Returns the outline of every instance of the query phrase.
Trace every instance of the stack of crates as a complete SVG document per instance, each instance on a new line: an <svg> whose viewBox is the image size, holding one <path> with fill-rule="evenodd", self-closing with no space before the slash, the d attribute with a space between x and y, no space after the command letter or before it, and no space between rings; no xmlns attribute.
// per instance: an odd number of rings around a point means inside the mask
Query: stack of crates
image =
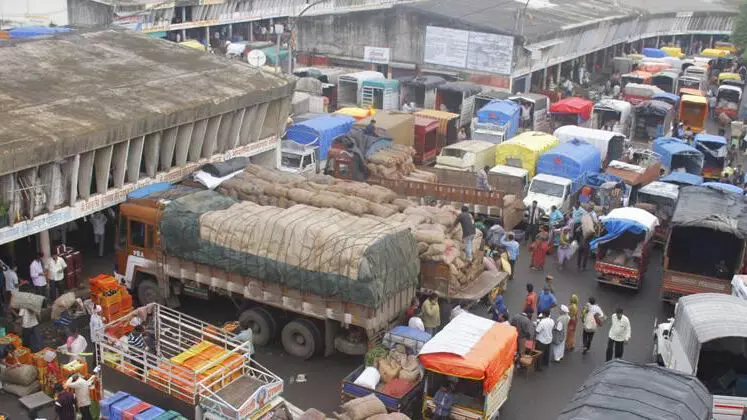
<svg viewBox="0 0 747 420"><path fill-rule="evenodd" d="M144 402L137 398L127 393L120 391L100 402L100 418L104 420L178 420L186 419L182 415L174 411L168 411Z"/></svg>
<svg viewBox="0 0 747 420"><path fill-rule="evenodd" d="M121 318L132 311L133 300L126 288L121 285L115 278L109 275L101 274L88 280L92 302L102 307L102 316L109 322ZM108 329L106 333L118 338L129 333L134 328L127 323L123 323L115 328Z"/></svg>
<svg viewBox="0 0 747 420"><path fill-rule="evenodd" d="M54 384L48 380L48 369L49 363L45 360L47 353L51 352L51 353L55 354L55 350L51 348L47 347L33 354L33 365L37 368L38 378L43 390L47 395L52 396L53 392L52 385ZM57 378L57 381L62 381L61 369L59 370L59 362L56 357L51 363L57 366L60 373L60 377Z"/></svg>

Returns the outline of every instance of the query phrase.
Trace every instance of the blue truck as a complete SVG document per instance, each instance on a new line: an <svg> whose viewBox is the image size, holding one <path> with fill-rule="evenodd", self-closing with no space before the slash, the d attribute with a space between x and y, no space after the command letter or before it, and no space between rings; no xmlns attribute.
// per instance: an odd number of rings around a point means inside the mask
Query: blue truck
<svg viewBox="0 0 747 420"><path fill-rule="evenodd" d="M520 123L521 107L520 105L509 100L492 100L476 112L476 116L472 121L471 131L473 140L481 140L490 142L495 144L499 144L506 140L510 139L518 133Z"/></svg>

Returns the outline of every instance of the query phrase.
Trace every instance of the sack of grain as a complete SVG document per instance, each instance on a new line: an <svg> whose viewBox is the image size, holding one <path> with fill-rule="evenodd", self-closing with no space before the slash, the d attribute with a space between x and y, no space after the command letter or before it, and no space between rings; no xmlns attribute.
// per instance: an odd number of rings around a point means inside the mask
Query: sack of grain
<svg viewBox="0 0 747 420"><path fill-rule="evenodd" d="M381 375L381 382L387 383L396 378L401 368L394 360L388 358L379 359L378 365L378 369Z"/></svg>
<svg viewBox="0 0 747 420"><path fill-rule="evenodd" d="M0 381L4 384L12 384L26 386L36 381L37 381L37 369L33 365L22 364L15 367L5 369L0 375Z"/></svg>
<svg viewBox="0 0 747 420"><path fill-rule="evenodd" d="M419 255L423 255L428 250L430 246L428 243L422 242L418 242L417 246Z"/></svg>
<svg viewBox="0 0 747 420"><path fill-rule="evenodd" d="M32 383L27 385L19 385L7 383L8 384L3 384L3 389L8 392L19 397L24 397L40 391L41 389L41 385L37 380Z"/></svg>
<svg viewBox="0 0 747 420"><path fill-rule="evenodd" d="M11 307L14 309L19 309L24 308L32 311L37 314L41 313L45 298L42 296L36 294L25 292L13 292L11 300Z"/></svg>
<svg viewBox="0 0 747 420"><path fill-rule="evenodd" d="M405 215L404 221L402 222L408 226L415 227L423 224L427 222L428 220L426 217L418 215Z"/></svg>
<svg viewBox="0 0 747 420"><path fill-rule="evenodd" d="M402 213L409 215L415 215L420 216L424 218L428 221L432 220L432 214L423 206L413 206L405 209Z"/></svg>
<svg viewBox="0 0 747 420"><path fill-rule="evenodd" d="M581 217L581 223L582 231L585 237L589 238L595 234L595 228L593 220L590 214L586 213Z"/></svg>
<svg viewBox="0 0 747 420"><path fill-rule="evenodd" d="M67 292L62 295L54 301L51 312L51 319L55 320L59 319L62 312L70 308L76 302L76 297L74 292Z"/></svg>
<svg viewBox="0 0 747 420"><path fill-rule="evenodd" d="M516 195L510 194L509 195L505 195L503 199L504 205L504 207L508 207L511 206L516 199Z"/></svg>
<svg viewBox="0 0 747 420"><path fill-rule="evenodd" d="M368 388L374 390L378 384L380 380L380 373L376 368L372 366L367 366L359 376L355 379L354 384Z"/></svg>
<svg viewBox="0 0 747 420"><path fill-rule="evenodd" d="M460 249L450 240L445 240L444 244L445 246L443 254L443 262L450 264L454 263L455 259L460 255Z"/></svg>
<svg viewBox="0 0 747 420"><path fill-rule="evenodd" d="M393 215L397 213L397 210L391 208L387 206L382 204L378 204L374 202L370 202L368 206L370 211L375 215L381 217L386 218Z"/></svg>
<svg viewBox="0 0 747 420"><path fill-rule="evenodd" d="M397 198L393 200L392 199L392 204L396 206L397 206L398 210L403 212L406 208L411 207L414 205L411 201L406 199Z"/></svg>
<svg viewBox="0 0 747 420"><path fill-rule="evenodd" d="M351 420L363 420L378 414L386 414L387 412L386 408L382 401L373 393L363 397L354 399L345 403L341 407L344 415Z"/></svg>
<svg viewBox="0 0 747 420"><path fill-rule="evenodd" d="M445 241L445 236L443 232L436 230L428 230L418 229L414 232L415 238L418 242L425 242L431 244L441 243Z"/></svg>
<svg viewBox="0 0 747 420"><path fill-rule="evenodd" d="M430 245L426 251L420 257L438 257L436 260L440 259L443 255L446 250L447 246L445 243L435 243Z"/></svg>

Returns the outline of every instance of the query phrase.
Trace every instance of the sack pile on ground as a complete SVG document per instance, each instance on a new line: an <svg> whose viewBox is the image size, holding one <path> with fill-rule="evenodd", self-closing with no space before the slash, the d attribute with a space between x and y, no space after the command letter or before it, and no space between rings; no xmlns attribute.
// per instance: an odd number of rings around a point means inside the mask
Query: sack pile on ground
<svg viewBox="0 0 747 420"><path fill-rule="evenodd" d="M35 392L38 392L41 388L38 378L37 370L34 366L26 364L21 364L21 365L3 370L0 374L0 381L3 385L3 389L19 397L25 396Z"/></svg>
<svg viewBox="0 0 747 420"><path fill-rule="evenodd" d="M413 162L413 158L415 151L412 147L398 144L394 144L389 148L380 150L368 157L366 165L370 172L371 176L389 179L405 179L423 182L437 182L437 176L429 172L416 169Z"/></svg>
<svg viewBox="0 0 747 420"><path fill-rule="evenodd" d="M451 286L458 290L464 287L482 271L482 262L477 257L468 262L464 249L461 225L455 222L460 211L448 205L443 207L429 206L412 206L405 209L400 213L390 216L388 220L405 224L412 229L416 240L421 261L443 262L449 266ZM478 250L482 239L482 233L478 230L473 240L473 250ZM474 258L478 252L473 252Z"/></svg>

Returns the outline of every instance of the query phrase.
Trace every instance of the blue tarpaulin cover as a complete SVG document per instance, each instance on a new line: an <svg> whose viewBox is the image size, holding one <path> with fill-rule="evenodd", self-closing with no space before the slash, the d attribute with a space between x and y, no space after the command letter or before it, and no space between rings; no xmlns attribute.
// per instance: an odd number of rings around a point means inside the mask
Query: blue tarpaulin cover
<svg viewBox="0 0 747 420"><path fill-rule="evenodd" d="M656 48L643 48L642 50L642 54L647 57L656 58L663 58L669 56L666 52Z"/></svg>
<svg viewBox="0 0 747 420"><path fill-rule="evenodd" d="M161 183L156 183L145 186L133 191L127 195L127 198L132 199L139 199L144 198L154 193L164 191L172 187L172 184L167 182L159 182Z"/></svg>
<svg viewBox="0 0 747 420"><path fill-rule="evenodd" d="M570 142L561 144L552 149L540 156L537 165L537 172L541 174L545 174L557 176L573 180L573 191L579 189L583 180L583 176L587 173L596 173L600 172L601 155L598 149L594 146L578 140L573 140Z"/></svg>
<svg viewBox="0 0 747 420"><path fill-rule="evenodd" d="M718 189L725 192L730 192L738 194L743 194L744 192L741 187L735 185L718 182L706 182L700 185L703 186Z"/></svg>
<svg viewBox="0 0 747 420"><path fill-rule="evenodd" d="M286 138L294 141L300 144L309 145L315 144L319 146L319 158L323 160L327 159L328 151L335 139L348 133L356 119L351 117L340 115L326 115L304 121L289 127L286 133Z"/></svg>
<svg viewBox="0 0 747 420"><path fill-rule="evenodd" d="M676 107L680 101L680 97L678 95L666 92L656 92L652 97L653 100L658 100L666 102L671 104L675 106Z"/></svg>
<svg viewBox="0 0 747 420"><path fill-rule="evenodd" d="M682 186L687 185L693 186L700 185L704 182L702 176L692 174L684 172L673 172L665 176L659 178L659 181L666 182Z"/></svg>
<svg viewBox="0 0 747 420"><path fill-rule="evenodd" d="M598 188L605 183L610 182L621 182L622 180L620 177L610 174L603 172L598 173L588 173L584 174L584 180L583 182L585 186L589 186L593 188Z"/></svg>
<svg viewBox="0 0 747 420"><path fill-rule="evenodd" d="M595 249L600 245L615 240L627 232L637 235L646 233L651 234L658 223L657 218L645 210L633 207L624 207L612 210L608 215L602 218L602 222L605 228L605 234L590 242L591 249Z"/></svg>
<svg viewBox="0 0 747 420"><path fill-rule="evenodd" d="M694 136L694 143L708 143L721 144L726 145L726 138L722 136L701 133Z"/></svg>
<svg viewBox="0 0 747 420"><path fill-rule="evenodd" d="M515 119L518 124L521 107L517 104L508 100L493 100L477 111L477 118L479 122L484 123L505 124L508 122L514 122Z"/></svg>
<svg viewBox="0 0 747 420"><path fill-rule="evenodd" d="M71 28L57 27L33 26L22 27L14 28L8 31L11 39L17 39L30 38L44 36L49 36L54 35L58 33L62 33L71 32Z"/></svg>
<svg viewBox="0 0 747 420"><path fill-rule="evenodd" d="M702 169L703 153L678 138L672 137L660 137L653 141L652 151L658 154L661 164L665 167L671 169L672 159L675 155L690 155L699 160L701 169Z"/></svg>

